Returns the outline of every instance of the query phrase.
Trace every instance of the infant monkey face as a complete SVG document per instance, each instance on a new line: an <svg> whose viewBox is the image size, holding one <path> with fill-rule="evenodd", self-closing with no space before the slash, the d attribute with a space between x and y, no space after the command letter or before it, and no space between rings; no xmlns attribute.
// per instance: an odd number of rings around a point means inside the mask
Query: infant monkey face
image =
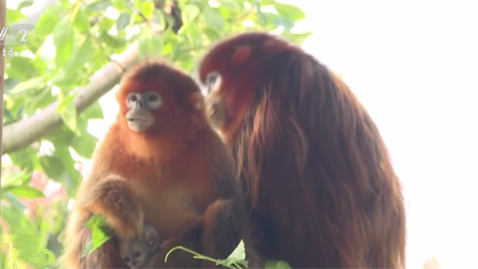
<svg viewBox="0 0 478 269"><path fill-rule="evenodd" d="M145 223L141 234L135 237L125 240L120 239L119 244L119 249L121 257L128 266L133 269L145 268L149 268L153 267L153 263L152 265L154 254L159 250L160 242L160 237L156 229L150 225Z"/></svg>

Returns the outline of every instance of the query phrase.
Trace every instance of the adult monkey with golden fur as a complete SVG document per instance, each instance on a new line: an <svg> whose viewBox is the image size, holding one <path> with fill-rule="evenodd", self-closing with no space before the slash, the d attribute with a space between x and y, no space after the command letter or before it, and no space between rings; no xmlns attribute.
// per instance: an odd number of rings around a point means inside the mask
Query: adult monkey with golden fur
<svg viewBox="0 0 478 269"><path fill-rule="evenodd" d="M404 202L400 182L395 173L380 133L370 116L345 83L325 66L295 45L265 33L245 33L224 40L215 45L203 58L199 66L200 81L208 88L208 113L212 122L218 127L223 138L233 152L247 194L246 199L253 224L253 230L257 230L261 242L258 251L263 258L284 260L295 268L402 268L405 264L406 227Z"/></svg>
<svg viewBox="0 0 478 269"><path fill-rule="evenodd" d="M243 238L251 264L255 261L249 233L243 195L232 156L228 152L220 138L208 123L204 113L204 98L194 80L180 71L164 63L152 61L140 65L126 75L116 96L120 107L116 120L93 155L91 172L82 183L75 200L75 206L68 221L66 239L66 249L63 259L66 268L126 268L123 258L119 256L117 242L110 240L87 256L81 257L82 250L91 236L91 232L85 224L93 213L103 215L119 239L124 240L140 235L145 222L151 224L162 237L164 247L173 247L177 244L185 245L214 258L226 258ZM193 259L189 253L175 252L171 255L172 263L162 264L166 248L161 255L156 255L158 267L199 267L201 262ZM215 266L204 261L201 266Z"/></svg>

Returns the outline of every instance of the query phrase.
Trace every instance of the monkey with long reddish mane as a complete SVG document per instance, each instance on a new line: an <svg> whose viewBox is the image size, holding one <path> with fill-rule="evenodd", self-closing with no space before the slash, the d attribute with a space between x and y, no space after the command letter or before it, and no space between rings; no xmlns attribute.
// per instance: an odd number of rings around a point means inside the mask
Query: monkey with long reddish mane
<svg viewBox="0 0 478 269"><path fill-rule="evenodd" d="M164 256L173 246L182 245L214 258L226 259L243 238L247 256L253 267L255 261L242 188L237 178L237 171L233 158L218 135L209 124L205 114L204 98L197 85L191 77L165 63L147 60L125 75L116 96L120 107L116 120L93 154L91 172L82 182L75 199L75 206L69 217L66 232L66 250L63 257L64 265L68 268L125 268L129 265L136 266L143 264L172 268L215 267L213 263L192 258L191 254L177 251L171 254L168 263L164 264ZM117 240L110 240L85 257L81 256L84 246L91 237L91 231L85 224L93 214L102 215L115 233ZM150 241L151 249L146 245L141 246L145 251L139 251L122 248L123 257L119 256L118 243L134 242L152 233L159 233L162 243L159 252L154 252L156 241ZM149 232L143 233L145 222L149 227ZM149 257L139 257L147 253Z"/></svg>
<svg viewBox="0 0 478 269"><path fill-rule="evenodd" d="M324 65L297 46L272 35L264 33L245 33L221 41L206 53L199 65L199 78L208 90L207 105L209 119L219 131L235 158L246 195L246 201L255 234L259 239L258 253L265 259L285 260L294 268L403 268L405 264L405 245L406 241L405 210L400 181L394 171L386 147L377 127L370 116L345 83Z"/></svg>

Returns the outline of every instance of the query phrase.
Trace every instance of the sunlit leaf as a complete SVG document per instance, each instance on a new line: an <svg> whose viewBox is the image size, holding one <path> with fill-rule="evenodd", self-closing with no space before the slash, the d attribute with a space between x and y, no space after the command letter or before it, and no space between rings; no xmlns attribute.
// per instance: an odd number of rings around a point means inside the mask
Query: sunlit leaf
<svg viewBox="0 0 478 269"><path fill-rule="evenodd" d="M187 20L190 24L200 13L200 9L196 6L198 5L190 4L186 4L182 9L182 10L187 18Z"/></svg>
<svg viewBox="0 0 478 269"><path fill-rule="evenodd" d="M21 94L27 93L28 91L37 90L43 88L45 85L45 78L43 77L36 77L20 83L15 86L15 87L6 93L10 95Z"/></svg>
<svg viewBox="0 0 478 269"><path fill-rule="evenodd" d="M82 33L82 34L87 33L90 28L90 24L88 18L83 9L79 9L74 19L73 26L74 24L75 29Z"/></svg>
<svg viewBox="0 0 478 269"><path fill-rule="evenodd" d="M130 14L123 12L123 14L122 12L117 20L117 29L119 30L123 30L129 24L130 20Z"/></svg>
<svg viewBox="0 0 478 269"><path fill-rule="evenodd" d="M81 115L85 118L88 119L103 119L104 117L102 108L99 102L95 102L83 111Z"/></svg>
<svg viewBox="0 0 478 269"><path fill-rule="evenodd" d="M87 243L82 251L82 257L86 256L92 252L103 244L107 241L114 235L113 231L109 227L104 218L104 217L95 214L91 216L89 220L85 225L91 229L91 239Z"/></svg>
<svg viewBox="0 0 478 269"><path fill-rule="evenodd" d="M1 186L4 191L6 187L13 186L21 185L26 183L31 179L32 175L31 173L28 173L24 171L19 171L21 172L16 172L5 174L5 172L2 173L2 177Z"/></svg>
<svg viewBox="0 0 478 269"><path fill-rule="evenodd" d="M164 42L160 36L156 34L150 33L144 33L139 40L139 45L140 57L146 57L159 56L161 52L161 44Z"/></svg>
<svg viewBox="0 0 478 269"><path fill-rule="evenodd" d="M71 57L67 63L65 69L68 70L76 70L83 67L85 63L89 61L92 55L93 48L92 47L91 41L89 37L85 37L83 42L82 42L80 46L78 46L72 54Z"/></svg>
<svg viewBox="0 0 478 269"><path fill-rule="evenodd" d="M61 118L66 126L71 130L76 133L79 134L77 128L77 110L73 102L68 102L59 113Z"/></svg>
<svg viewBox="0 0 478 269"><path fill-rule="evenodd" d="M7 7L6 14L6 18L7 22L16 22L22 19L26 17L19 11L21 10L17 10L9 9Z"/></svg>
<svg viewBox="0 0 478 269"><path fill-rule="evenodd" d="M33 187L27 186L15 186L10 188L9 187L8 191L19 197L26 198L39 198L44 197L44 196L43 192Z"/></svg>
<svg viewBox="0 0 478 269"><path fill-rule="evenodd" d="M20 10L26 7L32 6L31 5L35 2L33 1L21 1L23 2L19 3L17 9Z"/></svg>
<svg viewBox="0 0 478 269"><path fill-rule="evenodd" d="M4 198L9 202L11 206L18 210L23 212L25 210L26 206L18 200L16 196L5 189L2 189L1 196L2 194L2 198Z"/></svg>
<svg viewBox="0 0 478 269"><path fill-rule="evenodd" d="M151 17L152 14L154 9L154 2L152 1L141 1L142 3L140 5L140 10L143 16L145 16L147 18Z"/></svg>
<svg viewBox="0 0 478 269"><path fill-rule="evenodd" d="M275 17L273 21L273 25L278 26L282 26L286 29L289 30L294 27L294 22L283 16L277 16L279 17Z"/></svg>
<svg viewBox="0 0 478 269"><path fill-rule="evenodd" d="M36 61L35 60L27 57L21 56L16 56L10 60L11 65L10 66L7 70L5 70L7 74L11 77L20 78L18 79L26 80L30 79L39 75L38 73L39 73L34 63Z"/></svg>
<svg viewBox="0 0 478 269"><path fill-rule="evenodd" d="M104 11L107 7L111 5L111 2L107 0L97 0L88 5L87 8L88 11ZM121 1L115 0L116 1L120 2Z"/></svg>
<svg viewBox="0 0 478 269"><path fill-rule="evenodd" d="M35 25L35 28L39 37L42 38L52 33L53 30L61 18L60 14L62 13L63 9L60 5L54 4L53 4L47 8L41 15Z"/></svg>
<svg viewBox="0 0 478 269"><path fill-rule="evenodd" d="M280 14L284 16L293 21L297 21L302 19L305 18L305 13L299 8L293 5L288 4L284 4L276 2L274 2L273 5L278 12Z"/></svg>
<svg viewBox="0 0 478 269"><path fill-rule="evenodd" d="M65 172L65 168L63 163L61 159L60 159L55 156L44 156L39 158L39 161L42 168L46 175L51 179L55 181L60 182L64 176Z"/></svg>
<svg viewBox="0 0 478 269"><path fill-rule="evenodd" d="M202 14L206 23L208 27L218 31L222 31L224 29L225 23L224 19L223 19L217 11L213 9L208 6L205 6L203 10L203 14Z"/></svg>
<svg viewBox="0 0 478 269"><path fill-rule="evenodd" d="M220 260L217 264L218 265L233 266L231 265L238 264L242 265L247 268L248 264L248 261L244 259L246 258L245 253L245 246L243 240L241 240L238 245L228 257L224 260Z"/></svg>
<svg viewBox="0 0 478 269"><path fill-rule="evenodd" d="M110 35L105 31L103 29L100 33L100 40L104 42L107 46L109 46L113 48L120 48L125 46L125 44L126 44L124 40Z"/></svg>
<svg viewBox="0 0 478 269"><path fill-rule="evenodd" d="M85 158L91 158L91 156L95 148L97 140L89 134L87 133L83 133L83 134L75 138L72 143L71 146L79 155Z"/></svg>
<svg viewBox="0 0 478 269"><path fill-rule="evenodd" d="M71 55L73 49L74 41L74 36L72 30L69 26L70 21L69 16L64 16L58 23L55 27L53 31L53 37L54 44L56 48L55 61L56 67L60 67L68 61Z"/></svg>

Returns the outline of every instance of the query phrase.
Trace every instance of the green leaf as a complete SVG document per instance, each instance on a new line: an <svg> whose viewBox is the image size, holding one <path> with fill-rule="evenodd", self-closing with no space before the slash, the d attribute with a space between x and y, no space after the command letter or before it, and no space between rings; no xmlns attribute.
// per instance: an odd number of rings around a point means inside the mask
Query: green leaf
<svg viewBox="0 0 478 269"><path fill-rule="evenodd" d="M64 106L60 111L59 113L61 118L66 126L72 131L79 136L79 132L77 128L77 110L73 102L67 102Z"/></svg>
<svg viewBox="0 0 478 269"><path fill-rule="evenodd" d="M112 5L116 10L120 10L129 9L131 6L131 1L112 1Z"/></svg>
<svg viewBox="0 0 478 269"><path fill-rule="evenodd" d="M22 211L15 207L7 206L3 204L2 205L1 215L3 222L4 220L12 231L13 232L19 231L24 232L28 232L33 230L32 228L32 224L27 218L26 214Z"/></svg>
<svg viewBox="0 0 478 269"><path fill-rule="evenodd" d="M114 48L121 48L125 46L126 44L125 40L121 38L112 36L105 31L103 27L102 30L100 32L100 40L106 44L106 46L108 46Z"/></svg>
<svg viewBox="0 0 478 269"><path fill-rule="evenodd" d="M55 61L57 68L65 64L69 59L72 53L74 42L74 37L73 33L70 28L69 20L69 16L64 16L55 27L53 31L53 38L54 44L56 48Z"/></svg>
<svg viewBox="0 0 478 269"><path fill-rule="evenodd" d="M203 31L210 40L216 40L220 38L222 36L218 33L219 32L211 29L206 28L204 29L203 30Z"/></svg>
<svg viewBox="0 0 478 269"><path fill-rule="evenodd" d="M2 198L4 198L9 202L11 206L23 212L25 210L26 206L18 200L16 196L9 192L5 189L2 189Z"/></svg>
<svg viewBox="0 0 478 269"><path fill-rule="evenodd" d="M86 226L90 228L90 229L94 229L96 227L104 226L108 226L108 225L104 217L100 215L96 214L95 214L93 215L92 215L88 221L87 220Z"/></svg>
<svg viewBox="0 0 478 269"><path fill-rule="evenodd" d="M112 230L108 225L103 217L99 215L93 214L85 225L91 229L91 238L89 242L85 246L82 251L82 257L86 256L102 245L111 238L114 234Z"/></svg>
<svg viewBox="0 0 478 269"><path fill-rule="evenodd" d="M35 28L39 37L43 38L52 33L53 30L61 18L61 16L63 9L61 6L56 3L51 5L42 13L37 22L35 25Z"/></svg>
<svg viewBox="0 0 478 269"><path fill-rule="evenodd" d="M9 25L9 23L16 22L26 17L18 10L10 9L7 8L6 13L6 17L7 25Z"/></svg>
<svg viewBox="0 0 478 269"><path fill-rule="evenodd" d="M32 5L34 1L23 1L20 3L19 4L17 8L17 10L20 10L26 7L28 7Z"/></svg>
<svg viewBox="0 0 478 269"><path fill-rule="evenodd" d="M218 31L223 31L225 25L225 21L224 20L221 16L216 10L209 7L210 6L205 6L203 10L203 14L202 14L206 24L208 27Z"/></svg>
<svg viewBox="0 0 478 269"><path fill-rule="evenodd" d="M191 23L200 13L200 9L196 6L198 5L190 4L186 4L182 9L183 15L184 13L187 18L187 22Z"/></svg>
<svg viewBox="0 0 478 269"><path fill-rule="evenodd" d="M218 1L221 7L225 8L233 12L239 12L241 9L240 2L236 1L231 1L227 0L229 1Z"/></svg>
<svg viewBox="0 0 478 269"><path fill-rule="evenodd" d="M12 186L16 186L21 185L26 183L31 179L32 175L32 173L28 173L24 171L19 171L21 172L15 172L6 174L4 173L2 174L3 178L2 177L1 185L2 189Z"/></svg>
<svg viewBox="0 0 478 269"><path fill-rule="evenodd" d="M61 182L64 177L65 173L65 167L62 161L62 160L55 156L44 156L39 158L39 161L42 168L46 175L51 179L57 182Z"/></svg>
<svg viewBox="0 0 478 269"><path fill-rule="evenodd" d="M84 9L79 9L78 12L75 17L73 23L74 28L79 32L83 34L87 34L89 29L90 29L90 24L88 18L88 17L83 10Z"/></svg>
<svg viewBox="0 0 478 269"><path fill-rule="evenodd" d="M246 269L248 265L248 261L244 259L246 258L245 251L245 246L243 240L241 240L238 245L228 257L224 260L219 260L216 265L218 265L231 266L235 264L240 264L246 267Z"/></svg>
<svg viewBox="0 0 478 269"><path fill-rule="evenodd" d="M266 269L289 269L291 268L288 263L287 263L284 261L276 261L272 260L274 261L267 261L264 266L265 266Z"/></svg>
<svg viewBox="0 0 478 269"><path fill-rule="evenodd" d="M45 79L42 75L42 77L36 77L28 80L24 82L21 82L14 87L9 91L7 93L8 95L12 95L23 94L33 90L37 90L42 88L45 87Z"/></svg>
<svg viewBox="0 0 478 269"><path fill-rule="evenodd" d="M39 73L35 65L34 64L34 59L17 55L19 56L16 56L10 60L10 67L4 71L10 76L8 77L14 77L23 80L27 80L31 78L38 77Z"/></svg>
<svg viewBox="0 0 478 269"><path fill-rule="evenodd" d="M36 188L28 186L16 186L9 188L9 192L19 197L26 198L39 198L44 197L44 193Z"/></svg>
<svg viewBox="0 0 478 269"><path fill-rule="evenodd" d="M161 51L161 55L165 56L166 55L170 54L172 52L173 48L173 47L172 43L168 43L164 45L163 44Z"/></svg>
<svg viewBox="0 0 478 269"><path fill-rule="evenodd" d="M154 2L152 1L141 1L140 10L143 15L147 18L150 18L153 12L154 8Z"/></svg>
<svg viewBox="0 0 478 269"><path fill-rule="evenodd" d="M91 57L93 49L92 44L90 38L86 36L80 46L76 47L75 51L72 53L71 57L66 65L65 70L75 70L83 68L85 63L89 61Z"/></svg>
<svg viewBox="0 0 478 269"><path fill-rule="evenodd" d="M21 169L25 169L27 171L33 171L33 168L37 162L38 161L37 152L36 150L30 147L29 147L22 150L13 152L9 154L9 156L13 163Z"/></svg>
<svg viewBox="0 0 478 269"><path fill-rule="evenodd" d="M102 108L99 102L95 102L87 108L81 113L81 116L85 118L86 119L104 119L104 116Z"/></svg>
<svg viewBox="0 0 478 269"><path fill-rule="evenodd" d="M83 134L77 137L76 138L71 145L71 146L75 151L77 153L82 157L90 159L95 148L97 140L88 133L83 133Z"/></svg>
<svg viewBox="0 0 478 269"><path fill-rule="evenodd" d="M156 34L152 34L148 32L142 35L139 40L139 46L140 56L141 58L159 56L161 52L161 46L165 40L158 35ZM164 32L162 36L163 38L164 34Z"/></svg>
<svg viewBox="0 0 478 269"><path fill-rule="evenodd" d="M289 30L293 28L294 26L294 22L283 16L279 16L273 19L273 25L278 26L282 26L287 30Z"/></svg>
<svg viewBox="0 0 478 269"><path fill-rule="evenodd" d="M54 156L61 160L65 168L66 174L62 181L67 192L68 196L72 197L74 195L81 178L81 176L78 171L74 168L75 162L72 157L68 145L70 143L65 143L61 140L53 141L55 148Z"/></svg>
<svg viewBox="0 0 478 269"><path fill-rule="evenodd" d="M98 0L94 2L93 2L87 6L87 10L90 11L103 11L112 4L111 3L111 2L107 0ZM118 2L120 2L119 0Z"/></svg>
<svg viewBox="0 0 478 269"><path fill-rule="evenodd" d="M308 37L312 34L312 32L296 33L285 32L285 33L281 35L281 36L290 41L298 45L301 45L305 40Z"/></svg>
<svg viewBox="0 0 478 269"><path fill-rule="evenodd" d="M302 19L305 18L305 13L299 8L293 5L287 4L282 4L274 1L273 5L279 14L283 15L284 16L293 21L297 21Z"/></svg>
<svg viewBox="0 0 478 269"><path fill-rule="evenodd" d="M124 12L122 13L121 13L117 21L117 27L118 31L125 29L128 24L129 24L130 20L130 14Z"/></svg>

